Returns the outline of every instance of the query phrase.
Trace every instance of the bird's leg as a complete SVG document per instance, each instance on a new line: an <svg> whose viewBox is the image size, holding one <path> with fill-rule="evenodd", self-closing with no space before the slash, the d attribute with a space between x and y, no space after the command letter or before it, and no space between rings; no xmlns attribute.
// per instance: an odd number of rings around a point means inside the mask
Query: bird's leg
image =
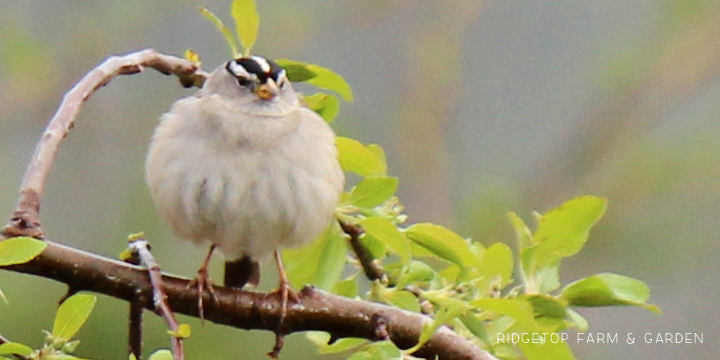
<svg viewBox="0 0 720 360"><path fill-rule="evenodd" d="M201 320L204 320L204 313L203 296L206 289L209 294L217 305L219 302L213 288L211 280L208 273L208 268L210 260L217 246L213 244L210 249L198 272L197 276L189 283L188 288L197 287L198 295L198 309Z"/></svg>
<svg viewBox="0 0 720 360"><path fill-rule="evenodd" d="M291 288L283 267L280 254L278 250L275 250L274 253L280 281L279 284L279 288L271 294L281 293L281 301L280 318L278 323L278 327L275 333L276 337L276 341L272 351L267 354L272 358L277 359L284 344L284 340L285 334L284 335L283 325L287 312L288 298L292 297L295 302L299 304L299 297Z"/></svg>
<svg viewBox="0 0 720 360"><path fill-rule="evenodd" d="M279 292L281 296L281 311L280 315L279 328L281 328L287 312L288 298L291 297L297 304L300 301L298 296L292 289L285 273L280 254L278 250L275 250L274 253L280 281L279 283L279 287L276 292Z"/></svg>

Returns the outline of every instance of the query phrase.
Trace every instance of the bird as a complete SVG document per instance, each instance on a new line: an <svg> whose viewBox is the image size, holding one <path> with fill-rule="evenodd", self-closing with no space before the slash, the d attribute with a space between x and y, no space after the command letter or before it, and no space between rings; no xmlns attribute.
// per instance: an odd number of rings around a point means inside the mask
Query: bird
<svg viewBox="0 0 720 360"><path fill-rule="evenodd" d="M213 71L195 94L177 100L162 117L152 136L145 165L146 179L151 197L159 214L170 226L177 237L199 244L210 244L210 249L190 286L197 286L199 315L204 318L203 295L206 290L216 300L207 268L215 249L220 251L226 259L224 281L226 287L243 288L246 284L257 285L260 275L259 263L273 254L280 278L278 290L282 297L281 322L286 313L289 295L297 300L284 271L279 251L284 248L299 247L316 239L331 222L345 183L345 176L339 162L334 132L324 119L307 107L293 88L286 71L273 60L257 55L231 59Z"/></svg>

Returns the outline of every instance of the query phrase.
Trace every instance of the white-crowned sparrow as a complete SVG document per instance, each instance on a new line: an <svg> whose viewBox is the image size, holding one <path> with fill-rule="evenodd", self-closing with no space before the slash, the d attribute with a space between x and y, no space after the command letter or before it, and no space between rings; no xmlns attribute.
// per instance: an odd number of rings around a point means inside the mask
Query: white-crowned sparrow
<svg viewBox="0 0 720 360"><path fill-rule="evenodd" d="M259 280L258 262L274 252L281 278L280 290L286 307L289 288L277 250L283 247L297 247L312 241L329 225L344 185L344 175L338 163L334 132L321 117L301 103L283 69L274 62L258 55L229 61L212 72L201 90L174 103L169 112L163 115L152 140L146 162L146 176L151 195L159 213L170 225L177 236L194 242L211 244L211 249L196 278L201 314L203 287L213 292L207 274L207 264L216 246L224 255L226 259L225 285L241 288L248 282L256 284Z"/></svg>

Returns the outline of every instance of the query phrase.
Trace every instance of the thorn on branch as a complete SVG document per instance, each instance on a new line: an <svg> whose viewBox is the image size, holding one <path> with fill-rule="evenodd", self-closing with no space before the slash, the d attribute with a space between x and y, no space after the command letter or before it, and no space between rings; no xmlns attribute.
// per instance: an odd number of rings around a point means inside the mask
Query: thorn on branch
<svg viewBox="0 0 720 360"><path fill-rule="evenodd" d="M374 326L374 336L375 340L380 341L389 339L389 335L387 327L387 320L382 316L377 314L372 317L371 321Z"/></svg>

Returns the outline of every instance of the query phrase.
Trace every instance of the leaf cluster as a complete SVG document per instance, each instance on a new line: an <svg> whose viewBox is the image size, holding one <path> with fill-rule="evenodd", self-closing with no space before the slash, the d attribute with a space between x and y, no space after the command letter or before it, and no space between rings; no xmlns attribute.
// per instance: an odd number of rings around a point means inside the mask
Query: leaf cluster
<svg viewBox="0 0 720 360"><path fill-rule="evenodd" d="M36 349L21 343L11 342L0 345L0 359L10 360L9 356L17 356L34 360L81 360L83 359L72 355L81 341L73 339L92 313L97 300L95 296L87 294L76 294L66 299L58 308L51 331L45 331L45 340L43 345ZM22 244L25 249L39 249L33 258L43 252L37 244L43 242L30 238L18 238L10 240L15 240L17 244Z"/></svg>

